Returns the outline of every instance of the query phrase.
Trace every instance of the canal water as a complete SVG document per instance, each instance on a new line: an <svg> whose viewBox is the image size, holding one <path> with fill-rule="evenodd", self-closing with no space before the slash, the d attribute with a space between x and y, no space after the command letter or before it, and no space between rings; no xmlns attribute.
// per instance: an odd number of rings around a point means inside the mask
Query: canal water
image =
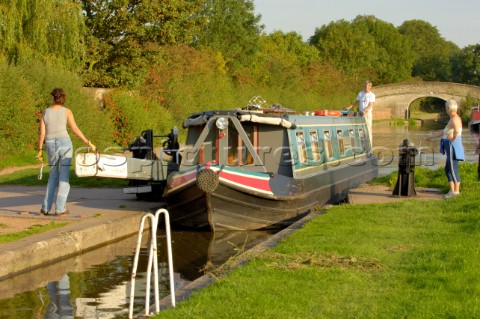
<svg viewBox="0 0 480 319"><path fill-rule="evenodd" d="M107 246L87 252L83 254L0 282L0 319L56 318L128 318L131 273L138 236L132 236ZM185 231L172 231L172 243L175 289L177 290L211 270L223 264L230 258L266 240L274 232L260 231L218 233ZM134 313L144 313L145 299L146 271L148 260L148 253L145 248L141 250L137 271L135 290ZM169 295L168 284L169 286L168 269L164 232L159 232L158 237L160 292L161 299ZM148 236L145 232L143 247L147 247ZM152 292L150 305L154 305Z"/></svg>
<svg viewBox="0 0 480 319"><path fill-rule="evenodd" d="M138 236L132 236L107 246L87 252L81 255L0 282L0 318L17 318L21 319L36 318L127 318L131 271ZM172 236L175 290L201 276L212 267L219 266L233 256L256 245L271 236L273 232L232 232L220 234L205 232L173 231ZM379 157L379 172L382 176L398 169L398 148L404 139L410 140L419 150L419 154L416 158L416 165L431 168L437 168L444 165L444 159L438 152L438 141L426 141L427 136L434 130L443 128L446 122L431 121L418 125L392 125L387 122L373 123L373 135L374 153ZM148 257L144 248L140 255L136 282L135 305L135 313L143 312L145 301L145 286L146 268ZM165 235L161 232L158 237L159 251L159 268L161 275L160 291L162 298L168 295L168 269L165 245ZM479 157L475 153L476 139L466 128L462 134L468 162L476 163ZM147 247L144 241L141 247ZM148 236L143 236L146 242Z"/></svg>
<svg viewBox="0 0 480 319"><path fill-rule="evenodd" d="M373 142L374 152L378 159L379 171L379 175L385 175L398 170L399 155L399 147L405 139L410 140L417 149L419 153L415 158L415 165L417 166L435 169L445 166L445 157L439 153L439 138L432 141L425 140L434 131L443 129L448 121L448 118L441 120L427 120L420 124L420 121L414 125L394 125L389 122L373 122ZM477 137L472 135L467 127L464 127L462 134L462 139L465 150L466 162L473 163L478 163L478 155L474 153L478 144Z"/></svg>

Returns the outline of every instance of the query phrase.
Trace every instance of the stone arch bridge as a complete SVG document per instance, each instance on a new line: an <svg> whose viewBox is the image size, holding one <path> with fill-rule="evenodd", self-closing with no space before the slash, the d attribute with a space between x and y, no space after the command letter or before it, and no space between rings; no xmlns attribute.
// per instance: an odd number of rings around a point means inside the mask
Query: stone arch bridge
<svg viewBox="0 0 480 319"><path fill-rule="evenodd" d="M408 118L410 104L417 99L427 97L433 97L445 100L454 99L460 104L461 100L470 97L480 99L480 86L469 85L447 82L408 82L374 86L372 90L376 96L376 101L373 116L374 119L387 119L391 117L404 118Z"/></svg>

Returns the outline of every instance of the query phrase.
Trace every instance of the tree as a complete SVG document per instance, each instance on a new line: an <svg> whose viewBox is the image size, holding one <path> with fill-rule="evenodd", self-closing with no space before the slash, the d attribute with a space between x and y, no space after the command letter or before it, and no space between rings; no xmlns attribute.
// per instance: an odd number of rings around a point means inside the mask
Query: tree
<svg viewBox="0 0 480 319"><path fill-rule="evenodd" d="M452 57L453 71L453 79L455 82L468 84L475 85L480 85L480 43L475 45L470 45L461 50L460 52Z"/></svg>
<svg viewBox="0 0 480 319"><path fill-rule="evenodd" d="M80 4L74 1L66 0L43 1L29 0L0 0L0 54L10 63L16 63L23 60L27 60L33 57L53 60L62 62L71 67L80 67L84 51L84 43L83 39L85 28Z"/></svg>
<svg viewBox="0 0 480 319"><path fill-rule="evenodd" d="M379 83L391 83L409 79L412 65L414 60L414 56L410 44L398 31L392 24L378 19L373 16L357 16L352 23L353 27L361 29L365 33L370 35L374 39L375 45L374 49L377 53L374 58L378 60L373 64L374 68L377 73Z"/></svg>
<svg viewBox="0 0 480 319"><path fill-rule="evenodd" d="M183 0L166 0L162 1L140 0L82 0L83 10L88 31L87 39L88 53L85 58L86 70L85 75L88 86L116 86L121 85L132 87L142 82L148 71L148 67L154 61L160 46L170 44L192 43L194 36L202 26L202 21L198 14L203 5L203 1Z"/></svg>
<svg viewBox="0 0 480 319"><path fill-rule="evenodd" d="M340 70L347 74L355 74L362 68L367 73L369 69L373 69L372 48L374 44L373 40L358 30L352 27L351 23L342 19L328 24L316 29L314 35L307 41L318 49L322 60L329 62Z"/></svg>
<svg viewBox="0 0 480 319"><path fill-rule="evenodd" d="M262 16L254 14L254 5L252 0L206 0L204 8L199 14L206 22L205 28L197 33L195 45L198 47L209 47L217 51L221 52L226 62L231 74L235 75L237 70L241 67L249 64L255 52L258 48L258 44L260 34L264 27L259 22Z"/></svg>
<svg viewBox="0 0 480 319"><path fill-rule="evenodd" d="M309 39L309 43L317 47L323 60L330 63L347 74L357 79L369 78L377 84L396 82L408 79L413 61L413 52L408 42L393 25L378 19L373 16L357 16L351 23L344 20L340 20L316 29L314 35Z"/></svg>
<svg viewBox="0 0 480 319"><path fill-rule="evenodd" d="M286 34L280 31L276 31L268 35L261 35L260 48L255 55L255 57L250 67L255 82L260 83L266 86L287 87L300 84L303 71L308 69L309 63L313 61L319 61L318 51L314 47L309 45L303 41L301 36L294 32L291 32Z"/></svg>
<svg viewBox="0 0 480 319"><path fill-rule="evenodd" d="M454 53L458 52L459 48L453 43L442 38L437 28L425 21L421 20L410 20L405 22L397 28L401 34L408 39L415 54L415 61L412 68L412 76L417 76L427 81L451 81L451 72L452 66L450 61L451 57Z"/></svg>
<svg viewBox="0 0 480 319"><path fill-rule="evenodd" d="M426 57L420 58L414 63L412 70L412 77L419 77L425 81L452 81L452 66L450 57L443 55L439 54Z"/></svg>

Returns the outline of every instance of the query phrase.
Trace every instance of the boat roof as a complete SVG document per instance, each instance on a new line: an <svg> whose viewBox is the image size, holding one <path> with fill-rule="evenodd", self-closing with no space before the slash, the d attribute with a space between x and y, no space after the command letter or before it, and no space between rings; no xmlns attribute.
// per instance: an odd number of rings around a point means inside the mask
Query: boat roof
<svg viewBox="0 0 480 319"><path fill-rule="evenodd" d="M295 128L297 124L310 123L319 123L332 122L332 118L339 119L335 122L357 122L353 119L360 121L364 117L354 116L356 114L351 111L340 111L336 110L332 111L324 110L308 111L303 114L291 109L284 108L278 105L274 105L267 108L255 107L248 106L243 109L221 110L213 110L195 113L183 122L183 129L192 126L196 126L206 124L211 117L217 117L226 116L238 118L242 122L251 122L274 125L280 125L289 128Z"/></svg>

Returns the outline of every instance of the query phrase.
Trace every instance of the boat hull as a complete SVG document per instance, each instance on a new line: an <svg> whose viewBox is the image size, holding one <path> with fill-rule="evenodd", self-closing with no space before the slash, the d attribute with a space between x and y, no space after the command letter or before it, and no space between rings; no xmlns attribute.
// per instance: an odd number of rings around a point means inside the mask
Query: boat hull
<svg viewBox="0 0 480 319"><path fill-rule="evenodd" d="M280 175L272 175L269 181L272 194L266 194L237 183L233 186L228 180L220 178L218 185L212 192L204 192L193 180L181 189L168 194L166 200L173 224L181 227L219 231L242 230L262 230L283 228L302 218L313 210L319 210L323 205L338 203L345 199L349 190L376 177L378 172L375 158L371 157L356 165L341 165L301 179L297 179Z"/></svg>

